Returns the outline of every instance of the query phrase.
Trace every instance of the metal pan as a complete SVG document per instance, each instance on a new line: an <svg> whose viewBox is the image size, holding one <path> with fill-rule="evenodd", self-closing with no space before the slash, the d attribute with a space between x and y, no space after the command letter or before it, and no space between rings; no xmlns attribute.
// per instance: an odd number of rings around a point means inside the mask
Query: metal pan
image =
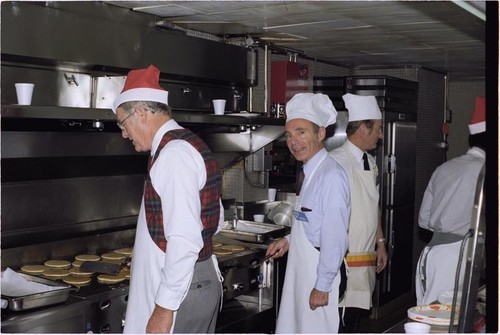
<svg viewBox="0 0 500 335"><path fill-rule="evenodd" d="M70 291L74 289L71 285L60 283L47 279L37 277L21 273L18 273L22 276L31 281L54 287L59 287L61 288L50 291L27 295L21 296L11 296L1 293L1 298L8 301L7 309L13 311L22 311L64 302L69 298Z"/></svg>

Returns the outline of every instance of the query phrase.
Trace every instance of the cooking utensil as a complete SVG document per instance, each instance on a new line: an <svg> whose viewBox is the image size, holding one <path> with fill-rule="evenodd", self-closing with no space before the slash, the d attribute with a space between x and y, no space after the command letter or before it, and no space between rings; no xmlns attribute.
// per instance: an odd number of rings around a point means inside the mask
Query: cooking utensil
<svg viewBox="0 0 500 335"><path fill-rule="evenodd" d="M242 268L249 268L254 269L259 267L264 263L271 259L278 251L277 251L273 254L271 254L261 258L258 262L254 261L249 264L245 265L241 265L241 264L237 267Z"/></svg>
<svg viewBox="0 0 500 335"><path fill-rule="evenodd" d="M292 221L293 209L291 205L287 203L283 202L282 202L270 210L268 217L270 219L276 224L290 227Z"/></svg>
<svg viewBox="0 0 500 335"><path fill-rule="evenodd" d="M85 261L81 263L80 269L81 271L85 271L101 273L106 274L117 275L121 268L121 263L111 263L99 261Z"/></svg>

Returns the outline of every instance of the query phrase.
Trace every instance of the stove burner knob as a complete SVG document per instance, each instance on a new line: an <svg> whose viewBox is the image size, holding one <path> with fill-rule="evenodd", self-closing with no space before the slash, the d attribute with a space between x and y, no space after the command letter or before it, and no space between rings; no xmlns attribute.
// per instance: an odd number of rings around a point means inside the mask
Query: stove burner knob
<svg viewBox="0 0 500 335"><path fill-rule="evenodd" d="M233 291L242 291L244 288L244 284L241 282L237 283L233 283L232 285L233 287Z"/></svg>

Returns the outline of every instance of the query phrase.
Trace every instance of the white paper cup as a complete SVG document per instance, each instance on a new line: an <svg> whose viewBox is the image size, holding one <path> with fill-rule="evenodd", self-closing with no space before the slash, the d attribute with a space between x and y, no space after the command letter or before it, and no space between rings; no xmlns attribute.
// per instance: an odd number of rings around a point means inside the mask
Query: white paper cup
<svg viewBox="0 0 500 335"><path fill-rule="evenodd" d="M275 201L277 189L275 188L269 188L268 191L268 201L271 202Z"/></svg>
<svg viewBox="0 0 500 335"><path fill-rule="evenodd" d="M253 217L255 222L264 222L265 216L264 214L254 214Z"/></svg>
<svg viewBox="0 0 500 335"><path fill-rule="evenodd" d="M15 83L16 92L17 96L18 104L21 105L31 105L32 96L34 87L34 83Z"/></svg>
<svg viewBox="0 0 500 335"><path fill-rule="evenodd" d="M214 100L213 101L214 111L216 115L223 115L225 110L225 108L226 100L222 99L216 99Z"/></svg>
<svg viewBox="0 0 500 335"><path fill-rule="evenodd" d="M405 333L418 334L430 333L431 326L430 325L418 322L409 322L404 324Z"/></svg>

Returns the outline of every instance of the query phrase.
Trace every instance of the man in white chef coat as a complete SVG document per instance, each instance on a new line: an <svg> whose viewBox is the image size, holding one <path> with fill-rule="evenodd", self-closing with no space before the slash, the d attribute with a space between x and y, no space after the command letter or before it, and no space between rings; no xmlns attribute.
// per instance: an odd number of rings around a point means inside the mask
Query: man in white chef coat
<svg viewBox="0 0 500 335"><path fill-rule="evenodd" d="M348 244L347 228L350 209L349 188L347 176L341 166L328 154L323 144L327 126L335 123L337 113L330 99L325 94L298 93L286 104L286 134L288 148L297 160L303 162L304 181L296 200L291 234L270 244L266 253L274 258L281 257L288 251L288 256L284 284L277 322L276 333L337 333L339 320L338 309L338 292L340 280L340 267L343 261Z"/></svg>
<svg viewBox="0 0 500 335"><path fill-rule="evenodd" d="M335 159L345 170L349 178L351 197L351 214L349 222L349 249L346 258L348 273L347 287L344 297L340 303L341 309L340 333L358 333L360 318L363 310L369 310L372 305L372 294L375 286L376 274L384 269L387 264L387 257L379 207L379 187L376 183L377 181L378 171L375 159L368 151L375 149L379 140L383 137L382 115L376 100L375 96L361 96L348 93L342 96L348 111L347 140L342 146L333 150L331 154Z"/></svg>
<svg viewBox="0 0 500 335"><path fill-rule="evenodd" d="M425 305L439 301L440 297L451 297L453 293L462 240L471 227L475 192L478 176L485 163L486 155L486 108L485 97L477 97L472 119L469 125L469 143L470 147L467 153L444 163L437 168L432 175L427 187L420 207L418 223L420 227L434 232L432 238L422 252L417 265L416 274L416 291L417 305ZM463 283L466 258L464 254L461 267L460 283Z"/></svg>
<svg viewBox="0 0 500 335"><path fill-rule="evenodd" d="M130 140L138 152L150 151L149 165L144 188L144 193L138 218L131 268L130 289L125 321L124 333L214 333L221 296L221 278L216 259L212 252L212 238L223 222L223 209L221 201L221 172L210 150L198 136L177 124L171 117L167 91L159 85L160 70L151 65L145 69L131 70L128 75L123 90L114 102L113 107L123 137Z"/></svg>

